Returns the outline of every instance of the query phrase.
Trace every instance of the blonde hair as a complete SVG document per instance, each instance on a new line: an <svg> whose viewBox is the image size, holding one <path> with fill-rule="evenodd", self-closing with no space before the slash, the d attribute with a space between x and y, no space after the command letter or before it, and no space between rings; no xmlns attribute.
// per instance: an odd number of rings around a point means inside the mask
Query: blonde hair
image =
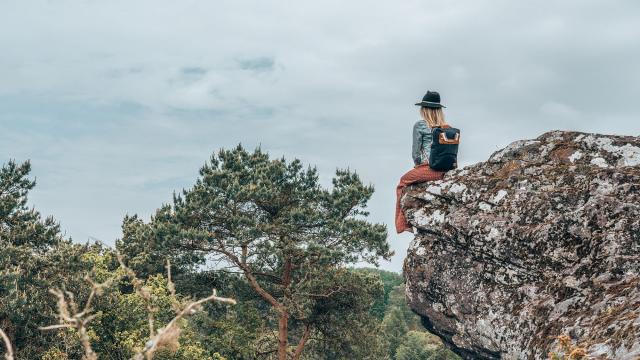
<svg viewBox="0 0 640 360"><path fill-rule="evenodd" d="M427 123L431 128L438 127L447 126L442 108L421 107L420 112L422 117Z"/></svg>

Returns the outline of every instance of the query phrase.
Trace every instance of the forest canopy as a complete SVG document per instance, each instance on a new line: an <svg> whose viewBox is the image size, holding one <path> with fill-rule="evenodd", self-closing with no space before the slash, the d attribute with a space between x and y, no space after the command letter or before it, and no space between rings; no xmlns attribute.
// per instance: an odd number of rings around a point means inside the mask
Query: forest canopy
<svg viewBox="0 0 640 360"><path fill-rule="evenodd" d="M16 359L126 359L135 358L182 359L434 359L454 358L433 335L428 334L405 305L401 275L371 268L354 268L367 263L373 266L391 255L385 225L368 222L366 206L375 189L363 183L355 171L337 170L330 189L321 187L316 168L303 166L299 160L273 159L259 149L250 152L239 146L230 150L220 150L202 167L193 187L174 195L171 203L160 207L148 222L133 214L123 219L123 235L114 248L97 243L79 245L61 234L58 222L27 206L29 192L36 184L29 176L30 163L9 162L0 169L0 295L0 327L7 336L2 346L6 356L12 353Z"/></svg>

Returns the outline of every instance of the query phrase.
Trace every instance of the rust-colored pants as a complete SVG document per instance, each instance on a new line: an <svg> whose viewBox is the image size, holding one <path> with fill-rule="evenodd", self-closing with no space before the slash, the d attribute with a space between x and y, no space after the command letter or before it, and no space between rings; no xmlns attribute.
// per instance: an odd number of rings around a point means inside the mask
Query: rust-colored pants
<svg viewBox="0 0 640 360"><path fill-rule="evenodd" d="M443 178L445 172L436 171L430 168L426 162L422 164L418 165L406 173L402 176L396 190L397 199L396 204L395 224L397 233L399 234L405 231L412 231L411 227L407 222L403 212L400 206L400 200L404 188L408 185L422 182L439 180Z"/></svg>

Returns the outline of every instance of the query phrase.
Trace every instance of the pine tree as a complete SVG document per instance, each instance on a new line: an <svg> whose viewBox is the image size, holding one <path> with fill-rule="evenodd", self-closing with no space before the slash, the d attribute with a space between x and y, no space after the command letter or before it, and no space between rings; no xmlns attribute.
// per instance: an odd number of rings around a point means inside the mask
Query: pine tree
<svg viewBox="0 0 640 360"><path fill-rule="evenodd" d="M240 146L231 150L222 150L201 168L199 178L193 187L174 197L173 204L159 208L148 227L135 218L129 218L124 230L125 236L118 245L122 252L131 256L133 264L168 255L186 266L207 260L236 270L244 276L254 292L268 304L277 317L278 359L299 359L312 333L328 329L331 322L338 323L353 310L367 316L375 294L383 292L379 281L370 281L369 275L348 270L344 266L360 262L375 264L381 258L388 258L390 254L385 225L368 223L365 208L374 191L373 187L364 185L358 175L348 170L337 170L331 189L321 187L316 168L304 168L299 160L272 159L259 149L250 154Z"/></svg>
<svg viewBox="0 0 640 360"><path fill-rule="evenodd" d="M69 290L82 281L81 270L85 265L79 258L82 248L61 237L58 223L51 217L43 219L39 212L27 206L29 191L34 188L36 182L28 177L31 169L29 161L21 164L11 161L0 168L0 327L7 333L15 348L16 358L25 359L38 358L42 351L54 343L53 334L43 333L37 327L55 321L55 302L47 291L53 286L61 287L64 282Z"/></svg>

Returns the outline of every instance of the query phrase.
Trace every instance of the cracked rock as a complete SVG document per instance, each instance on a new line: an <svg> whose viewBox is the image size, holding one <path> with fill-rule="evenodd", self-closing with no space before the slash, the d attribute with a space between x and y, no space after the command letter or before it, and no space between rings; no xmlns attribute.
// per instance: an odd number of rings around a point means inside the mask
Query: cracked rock
<svg viewBox="0 0 640 360"><path fill-rule="evenodd" d="M406 190L401 203L408 220L417 229L404 265L408 303L421 316L426 327L441 337L446 344L465 359L543 359L558 348L558 335L570 336L575 347L581 347L593 359L635 359L640 357L640 138L554 131L532 140L518 141L495 153L486 161L447 173L443 180L410 186Z"/></svg>

